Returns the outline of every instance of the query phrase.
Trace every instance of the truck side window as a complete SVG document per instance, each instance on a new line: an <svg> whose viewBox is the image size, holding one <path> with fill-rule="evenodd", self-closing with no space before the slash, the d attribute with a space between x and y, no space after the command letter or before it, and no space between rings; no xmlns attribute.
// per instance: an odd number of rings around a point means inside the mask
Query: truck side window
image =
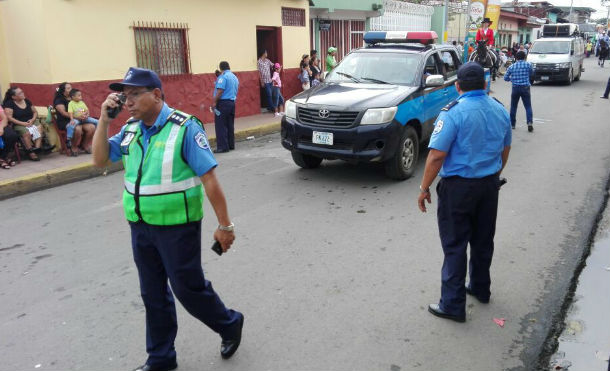
<svg viewBox="0 0 610 371"><path fill-rule="evenodd" d="M456 75L457 73L457 67L458 63L457 61L458 59L456 53L452 51L443 51L442 54L442 59L444 66L444 67L446 74L446 79L448 79Z"/></svg>
<svg viewBox="0 0 610 371"><path fill-rule="evenodd" d="M435 55L433 54L428 57L426 61L424 72L424 80L426 75L436 75L440 74L438 70L438 67L435 59Z"/></svg>

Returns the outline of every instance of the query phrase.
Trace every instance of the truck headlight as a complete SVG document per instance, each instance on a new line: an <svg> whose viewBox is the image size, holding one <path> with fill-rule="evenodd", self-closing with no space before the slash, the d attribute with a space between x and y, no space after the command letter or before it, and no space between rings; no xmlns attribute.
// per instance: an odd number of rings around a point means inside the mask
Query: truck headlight
<svg viewBox="0 0 610 371"><path fill-rule="evenodd" d="M285 104L285 113L286 117L294 119L296 119L297 113L297 108L296 103L290 100L287 100Z"/></svg>
<svg viewBox="0 0 610 371"><path fill-rule="evenodd" d="M564 63L559 63L556 65L558 69L564 69L569 68L571 67L571 63L570 62L566 62Z"/></svg>
<svg viewBox="0 0 610 371"><path fill-rule="evenodd" d="M381 124L389 122L393 120L397 111L397 107L395 105L394 107L369 109L366 111L361 120L360 124L363 125Z"/></svg>

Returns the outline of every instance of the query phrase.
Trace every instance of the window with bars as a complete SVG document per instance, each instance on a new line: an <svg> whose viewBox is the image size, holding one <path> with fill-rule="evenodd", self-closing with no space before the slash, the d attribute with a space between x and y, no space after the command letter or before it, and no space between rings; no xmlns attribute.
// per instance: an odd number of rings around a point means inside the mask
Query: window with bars
<svg viewBox="0 0 610 371"><path fill-rule="evenodd" d="M305 27L305 10L297 8L290 8L282 7L282 26L296 26Z"/></svg>
<svg viewBox="0 0 610 371"><path fill-rule="evenodd" d="M188 25L184 24L178 24L137 22L133 25L135 40L137 63L137 67L147 68L155 71L160 75L181 75L190 73L190 60L188 40Z"/></svg>

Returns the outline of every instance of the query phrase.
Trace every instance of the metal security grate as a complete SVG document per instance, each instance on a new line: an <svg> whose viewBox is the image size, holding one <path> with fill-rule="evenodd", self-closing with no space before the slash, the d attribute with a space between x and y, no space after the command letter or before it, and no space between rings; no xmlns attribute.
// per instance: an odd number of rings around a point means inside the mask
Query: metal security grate
<svg viewBox="0 0 610 371"><path fill-rule="evenodd" d="M282 7L282 26L294 26L305 27L305 9Z"/></svg>
<svg viewBox="0 0 610 371"><path fill-rule="evenodd" d="M358 116L359 112L345 111L330 111L321 113L319 109L311 109L300 107L298 109L298 120L303 123L322 126L335 126L348 127L353 125Z"/></svg>
<svg viewBox="0 0 610 371"><path fill-rule="evenodd" d="M133 25L135 40L137 63L138 67L147 68L155 71L160 75L180 75L191 73L189 48L188 41L188 25L183 23L141 22L137 21Z"/></svg>

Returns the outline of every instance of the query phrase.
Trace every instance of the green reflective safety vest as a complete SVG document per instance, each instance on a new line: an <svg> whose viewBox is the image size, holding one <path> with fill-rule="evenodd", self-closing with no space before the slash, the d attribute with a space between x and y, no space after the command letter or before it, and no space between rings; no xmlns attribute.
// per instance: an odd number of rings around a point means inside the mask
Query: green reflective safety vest
<svg viewBox="0 0 610 371"><path fill-rule="evenodd" d="M201 220L203 216L203 188L199 178L184 160L182 153L183 142L186 131L185 123L192 117L179 111L173 111L169 116L167 121L160 131L151 137L145 155L143 150L142 139L142 133L139 122L128 121L121 144L122 160L125 170L124 182L123 203L126 219L132 222L143 222L153 225L176 225Z"/></svg>

